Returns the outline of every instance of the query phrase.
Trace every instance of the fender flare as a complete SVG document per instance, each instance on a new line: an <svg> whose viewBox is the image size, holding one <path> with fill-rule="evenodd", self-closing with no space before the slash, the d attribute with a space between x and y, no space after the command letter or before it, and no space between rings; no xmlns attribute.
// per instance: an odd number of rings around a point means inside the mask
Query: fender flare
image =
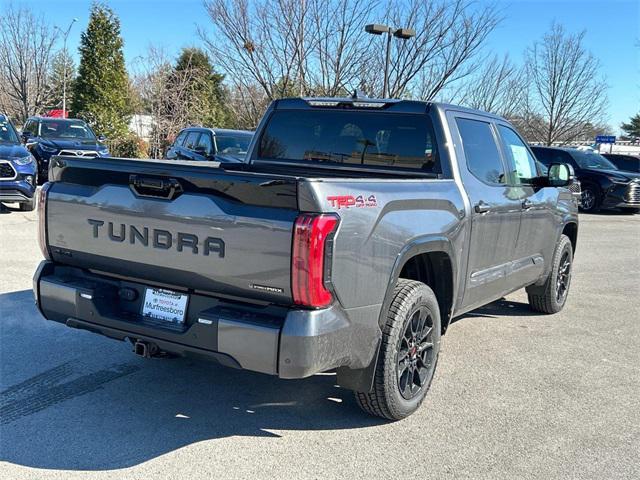
<svg viewBox="0 0 640 480"><path fill-rule="evenodd" d="M392 294L403 267L409 259L417 255L432 252L445 252L451 260L452 269L453 287L452 297L454 303L457 292L457 281L456 259L451 241L445 235L425 235L414 239L410 242L399 252L392 268L378 320L379 328L384 324L386 314L392 301ZM342 387L360 392L370 392L373 387L373 382L381 345L381 337L370 363L367 367L360 369L351 369L347 367L338 367L337 372L337 382ZM445 329L448 324L448 319L445 325L443 318L441 328Z"/></svg>

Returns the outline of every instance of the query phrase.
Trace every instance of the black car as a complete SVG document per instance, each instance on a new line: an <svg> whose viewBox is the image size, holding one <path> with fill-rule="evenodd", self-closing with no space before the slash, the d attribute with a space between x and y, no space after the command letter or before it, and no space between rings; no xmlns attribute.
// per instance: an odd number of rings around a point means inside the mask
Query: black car
<svg viewBox="0 0 640 480"><path fill-rule="evenodd" d="M59 155L67 155L85 157L110 157L108 147L102 143L105 137L98 137L84 121L77 119L70 119L42 117L30 117L25 123L22 132L22 140L29 149L38 163L40 181L46 181L50 156Z"/></svg>
<svg viewBox="0 0 640 480"><path fill-rule="evenodd" d="M181 131L172 145L167 151L166 158L170 159L204 161L237 162L243 161L254 133L249 131L197 127L188 127Z"/></svg>
<svg viewBox="0 0 640 480"><path fill-rule="evenodd" d="M633 172L640 173L640 157L631 155L619 154L601 154L606 158L614 164L621 170Z"/></svg>
<svg viewBox="0 0 640 480"><path fill-rule="evenodd" d="M576 176L581 183L582 195L582 210L586 212L596 212L602 208L611 209L621 209L627 211L640 211L640 174L633 172L621 170L603 156L597 153L569 148L545 147L532 146L532 150L539 161L547 166L554 163L565 163L570 165L574 168Z"/></svg>

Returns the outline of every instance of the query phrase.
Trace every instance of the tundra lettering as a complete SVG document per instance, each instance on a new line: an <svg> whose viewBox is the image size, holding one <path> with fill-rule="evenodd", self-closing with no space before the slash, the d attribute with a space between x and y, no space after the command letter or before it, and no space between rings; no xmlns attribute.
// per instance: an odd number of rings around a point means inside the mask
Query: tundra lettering
<svg viewBox="0 0 640 480"><path fill-rule="evenodd" d="M48 319L134 344L134 353L143 356L181 355L210 360L291 380L335 370L337 385L354 391L357 403L365 412L396 421L411 414L422 404L434 376L443 337L451 320L517 290L525 288L531 310L542 313L558 313L567 301L578 234L577 202L569 187L576 188L570 165L555 163L543 173L530 149L510 123L496 115L447 104L404 100L352 98L318 99L291 98L275 100L268 109L245 155L236 162L149 160L66 157L51 164L49 185L40 194L40 239L45 257L33 279L38 307ZM132 179L148 179L156 186L171 185L170 191L150 187L142 196L131 189ZM162 295L177 299L174 305L156 301ZM218 262L203 260L202 256L226 259ZM225 241L234 246L226 253Z"/></svg>
<svg viewBox="0 0 640 480"><path fill-rule="evenodd" d="M168 250L174 245L174 237L177 237L176 246L176 251L181 252L186 249L190 250L193 254L199 254L199 236L188 233L178 232L175 235L166 230L160 229L152 229L152 247L157 249ZM129 243L149 246L149 227L138 227L121 223L107 222L108 238L112 241L121 243L125 241L128 232ZM225 244L222 239L214 237L206 237L202 243L204 256L216 255L220 258L224 258L225 254ZM100 227L104 226L105 221L93 219L86 220L92 227L92 233L94 238L99 238Z"/></svg>

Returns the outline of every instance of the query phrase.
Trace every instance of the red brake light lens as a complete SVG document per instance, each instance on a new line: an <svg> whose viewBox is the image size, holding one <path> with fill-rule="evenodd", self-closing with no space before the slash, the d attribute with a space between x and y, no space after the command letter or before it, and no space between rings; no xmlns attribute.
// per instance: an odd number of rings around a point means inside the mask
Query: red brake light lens
<svg viewBox="0 0 640 480"><path fill-rule="evenodd" d="M327 289L330 278L330 256L332 252L331 240L339 222L339 217L332 214L302 214L296 220L294 227L292 263L292 290L294 302L299 305L314 307L324 307L330 304L334 298L331 291Z"/></svg>
<svg viewBox="0 0 640 480"><path fill-rule="evenodd" d="M52 183L46 182L37 193L37 204L38 226L38 241L41 252L46 260L52 260L48 249L47 243L46 220L46 201L49 189L50 189Z"/></svg>

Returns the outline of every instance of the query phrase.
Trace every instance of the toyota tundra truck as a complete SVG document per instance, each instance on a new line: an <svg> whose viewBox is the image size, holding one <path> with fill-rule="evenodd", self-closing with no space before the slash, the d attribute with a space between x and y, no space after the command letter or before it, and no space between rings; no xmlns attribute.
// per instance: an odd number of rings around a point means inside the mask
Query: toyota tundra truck
<svg viewBox="0 0 640 480"><path fill-rule="evenodd" d="M241 163L196 162L90 158L57 156L51 161L49 181L39 192L39 239L44 259L34 276L34 290L38 308L47 319L131 343L136 354L145 357L175 355L214 360L224 365L294 380L333 370L340 386L355 391L356 401L367 413L393 420L405 418L418 408L430 387L444 334L453 318L525 287L532 310L545 313L560 312L567 299L578 230L577 202L568 188L574 175L568 164L551 164L543 176L526 142L506 120L490 114L451 105L416 101L354 98L280 99L269 106Z"/></svg>

